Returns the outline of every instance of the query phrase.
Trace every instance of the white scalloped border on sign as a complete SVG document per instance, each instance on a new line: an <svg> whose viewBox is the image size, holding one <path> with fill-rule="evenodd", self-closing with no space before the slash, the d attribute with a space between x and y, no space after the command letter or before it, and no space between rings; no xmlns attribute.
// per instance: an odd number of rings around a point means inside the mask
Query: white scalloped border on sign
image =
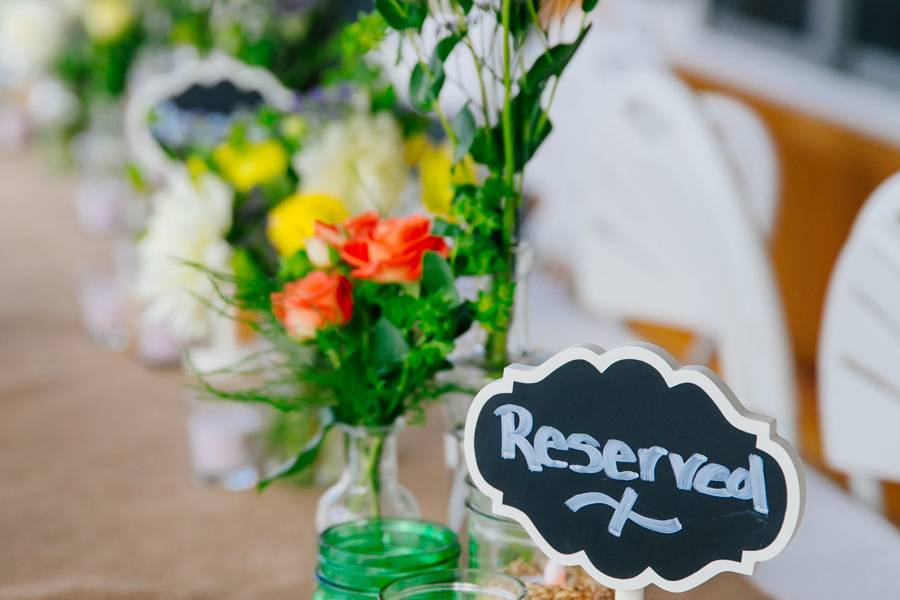
<svg viewBox="0 0 900 600"><path fill-rule="evenodd" d="M581 567L602 584L612 589L628 591L644 588L652 584L671 592L684 592L699 586L720 573L729 572L752 575L757 563L772 559L784 549L794 536L801 519L805 502L805 483L800 460L793 448L776 434L773 420L748 411L742 406L728 386L708 368L694 366L682 367L665 351L651 344L635 343L606 351L594 346L575 346L562 351L538 366L511 365L505 369L503 377L489 384L477 394L468 412L464 436L465 456L472 479L476 486L492 500L492 509L495 514L512 519L522 525L541 550L552 560L564 565ZM649 567L632 579L619 579L605 575L592 564L583 550L569 555L559 553L546 541L525 513L503 504L503 493L488 484L481 474L475 459L474 436L475 425L486 402L497 394L512 393L514 383L532 384L543 380L566 363L582 360L589 362L601 373L613 364L625 360L638 360L655 368L670 388L680 384L689 383L700 387L714 402L729 424L738 429L756 436L756 447L772 456L783 472L787 489L785 517L781 529L773 542L764 549L743 552L741 561L721 560L713 561L688 577L674 581L663 578Z"/></svg>
<svg viewBox="0 0 900 600"><path fill-rule="evenodd" d="M125 110L125 137L137 165L153 177L167 177L178 164L170 159L152 134L146 119L153 108L167 99L178 96L197 84L211 86L224 81L230 81L240 88L257 92L272 106L283 111L290 111L295 105L295 95L282 85L274 75L265 69L251 66L221 52L213 52L207 56L194 58L179 65L174 70L145 79L130 93Z"/></svg>

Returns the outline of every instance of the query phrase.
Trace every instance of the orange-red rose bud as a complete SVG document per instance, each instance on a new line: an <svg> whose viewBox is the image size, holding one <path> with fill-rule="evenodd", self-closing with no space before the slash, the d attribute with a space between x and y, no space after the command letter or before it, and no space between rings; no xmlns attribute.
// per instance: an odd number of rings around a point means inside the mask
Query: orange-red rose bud
<svg viewBox="0 0 900 600"><path fill-rule="evenodd" d="M342 228L317 223L317 236L339 249L342 259L354 268L350 276L382 283L397 283L418 281L422 275L424 253L431 251L446 258L449 253L449 249L444 239L431 234L431 223L429 219L420 215L381 220L376 213L366 213L347 221Z"/></svg>
<svg viewBox="0 0 900 600"><path fill-rule="evenodd" d="M330 325L342 325L348 322L352 315L352 306L351 285L348 279L338 274L330 274L320 271L314 271L302 279L291 282L285 285L282 291L273 293L271 297L275 316L284 326L289 335L299 340L312 339L320 329Z"/></svg>

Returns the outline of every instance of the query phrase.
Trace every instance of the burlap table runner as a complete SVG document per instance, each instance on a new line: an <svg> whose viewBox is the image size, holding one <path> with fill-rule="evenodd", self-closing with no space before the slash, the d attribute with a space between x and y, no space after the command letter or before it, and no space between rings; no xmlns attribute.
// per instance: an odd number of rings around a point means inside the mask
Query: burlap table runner
<svg viewBox="0 0 900 600"><path fill-rule="evenodd" d="M0 600L302 599L311 596L316 545L312 517L318 492L277 486L264 494L223 492L195 486L189 479L183 401L178 374L149 371L127 356L93 347L80 328L73 284L80 263L98 248L77 231L71 206L72 180L50 177L34 157L0 157L0 378ZM411 428L401 439L402 476L421 502L426 518L442 520L450 481L442 465L438 423L433 419L429 429ZM723 576L683 598L763 598L743 577ZM670 597L656 589L649 598Z"/></svg>

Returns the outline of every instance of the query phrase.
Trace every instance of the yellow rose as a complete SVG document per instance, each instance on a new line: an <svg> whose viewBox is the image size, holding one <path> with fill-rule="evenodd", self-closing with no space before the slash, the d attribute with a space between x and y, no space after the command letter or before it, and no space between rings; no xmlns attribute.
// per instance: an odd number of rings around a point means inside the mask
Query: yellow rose
<svg viewBox="0 0 900 600"><path fill-rule="evenodd" d="M422 189L422 200L426 209L436 215L449 218L454 193L453 186L477 182L477 168L472 158L468 155L457 164L453 166L452 155L452 150L449 144L439 146L429 145L423 150L419 166Z"/></svg>
<svg viewBox="0 0 900 600"><path fill-rule="evenodd" d="M134 21L135 15L133 8L129 0L90 0L86 6L83 17L85 30L92 39L101 42L113 42L125 33Z"/></svg>
<svg viewBox="0 0 900 600"><path fill-rule="evenodd" d="M307 240L315 235L315 223L319 221L328 224L341 223L350 217L349 211L341 201L329 195L314 193L303 193L293 195L279 204L270 211L268 216L267 233L271 243L282 256L291 256L305 247Z"/></svg>
<svg viewBox="0 0 900 600"><path fill-rule="evenodd" d="M239 192L244 193L248 192L256 186L267 183L283 175L287 171L289 158L287 153L280 143L272 140L259 143L250 143L237 147L229 143L222 144L214 151L214 160L222 170L226 179L233 184Z"/></svg>

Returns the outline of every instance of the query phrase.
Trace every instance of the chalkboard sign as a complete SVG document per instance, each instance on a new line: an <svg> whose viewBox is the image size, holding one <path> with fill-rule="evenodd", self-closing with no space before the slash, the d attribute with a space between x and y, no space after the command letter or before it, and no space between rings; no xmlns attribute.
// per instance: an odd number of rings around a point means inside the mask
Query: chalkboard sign
<svg viewBox="0 0 900 600"><path fill-rule="evenodd" d="M137 164L147 173L154 176L166 176L176 163L168 154L193 145L212 146L225 136L231 123L237 115L253 111L266 104L283 111L292 110L296 102L295 95L279 83L273 75L264 69L250 66L224 54L214 53L205 58L193 58L184 62L171 71L147 78L130 91L125 116L126 136Z"/></svg>
<svg viewBox="0 0 900 600"><path fill-rule="evenodd" d="M558 563L581 566L600 582L615 589L632 590L655 584L670 591L685 591L726 570L750 574L757 562L772 558L788 544L798 524L803 504L801 471L790 447L775 435L772 421L747 413L713 372L697 367L680 368L665 352L648 345L633 345L605 352L592 348L569 348L537 367L509 366L501 379L490 384L477 395L468 415L465 436L466 457L474 483L493 500L493 512L518 521L547 555Z"/></svg>

